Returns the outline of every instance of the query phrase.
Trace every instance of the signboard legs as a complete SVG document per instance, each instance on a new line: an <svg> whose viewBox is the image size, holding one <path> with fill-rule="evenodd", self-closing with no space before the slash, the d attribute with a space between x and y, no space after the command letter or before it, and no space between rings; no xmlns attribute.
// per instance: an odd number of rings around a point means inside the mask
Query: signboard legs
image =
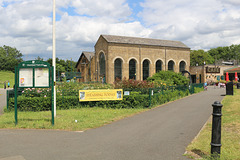
<svg viewBox="0 0 240 160"><path fill-rule="evenodd" d="M14 102L15 116L15 124L16 126L18 122L17 113L17 80L18 74L17 67L15 67L15 79L14 92L15 90L14 94L15 98L14 97Z"/></svg>

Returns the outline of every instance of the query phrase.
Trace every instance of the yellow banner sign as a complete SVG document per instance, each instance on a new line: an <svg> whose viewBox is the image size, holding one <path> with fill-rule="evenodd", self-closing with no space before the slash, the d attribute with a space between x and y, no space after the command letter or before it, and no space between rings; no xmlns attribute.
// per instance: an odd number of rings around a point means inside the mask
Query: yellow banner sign
<svg viewBox="0 0 240 160"><path fill-rule="evenodd" d="M80 102L85 101L98 101L115 100L122 100L123 98L123 90L121 89L103 89L101 90L79 90L79 100Z"/></svg>

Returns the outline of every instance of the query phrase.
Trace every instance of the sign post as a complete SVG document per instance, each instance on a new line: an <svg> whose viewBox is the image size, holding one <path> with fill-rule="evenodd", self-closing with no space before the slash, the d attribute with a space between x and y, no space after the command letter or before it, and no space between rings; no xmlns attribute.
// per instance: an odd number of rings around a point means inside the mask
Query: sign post
<svg viewBox="0 0 240 160"><path fill-rule="evenodd" d="M53 102L53 85L54 87L53 78L53 67L50 67L50 64L46 62L37 60L29 60L31 61L26 61L22 62L16 67L15 68L15 88L14 86L15 94L15 99L14 103L15 113L15 122L16 126L18 122L17 109L17 89L20 88L52 88L52 101L52 106L51 111L52 109L52 114L54 113ZM54 125L54 116L52 116L52 125Z"/></svg>

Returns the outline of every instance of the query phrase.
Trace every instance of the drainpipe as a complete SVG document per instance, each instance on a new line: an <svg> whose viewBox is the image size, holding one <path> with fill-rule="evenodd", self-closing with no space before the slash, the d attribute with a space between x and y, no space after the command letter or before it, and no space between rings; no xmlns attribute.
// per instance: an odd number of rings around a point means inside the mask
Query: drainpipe
<svg viewBox="0 0 240 160"><path fill-rule="evenodd" d="M166 46L165 49L165 71L167 71L167 66L166 61L167 63L167 59L166 54L167 56L166 50Z"/></svg>
<svg viewBox="0 0 240 160"><path fill-rule="evenodd" d="M142 71L141 66L141 44L139 47L139 71L140 79L140 81L142 76L141 75L141 69Z"/></svg>

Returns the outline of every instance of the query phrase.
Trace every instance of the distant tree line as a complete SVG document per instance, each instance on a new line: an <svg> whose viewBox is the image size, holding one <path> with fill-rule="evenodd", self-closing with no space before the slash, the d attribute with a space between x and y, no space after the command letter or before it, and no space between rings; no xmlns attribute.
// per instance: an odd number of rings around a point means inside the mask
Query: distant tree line
<svg viewBox="0 0 240 160"><path fill-rule="evenodd" d="M232 61L234 60L238 62L240 61L240 44L238 45L234 45L222 47L213 48L207 51L201 50L191 50L190 55L190 65L193 66L200 65L207 64L215 64L217 60L228 61ZM5 46L1 47L0 48L0 70L10 71L14 72L15 66L16 66L21 62L23 61L22 56L23 56L21 52L15 48L8 46L3 45ZM76 71L75 65L78 63L72 60L64 60L57 58L56 59L56 74L64 72L72 72ZM52 65L52 58L50 58L46 61ZM42 60L44 59L38 56L35 60Z"/></svg>
<svg viewBox="0 0 240 160"><path fill-rule="evenodd" d="M238 45L233 45L229 46L221 47L214 48L207 51L201 50L191 50L190 55L190 66L203 65L205 61L205 64L214 64L218 61L220 60L225 61L237 61L238 64L240 60L240 44Z"/></svg>
<svg viewBox="0 0 240 160"><path fill-rule="evenodd" d="M72 60L64 60L57 58L56 59L56 74L64 72L75 72L76 70L76 68L75 67L77 62L76 62ZM49 58L47 61L48 63L52 65L52 58Z"/></svg>
<svg viewBox="0 0 240 160"><path fill-rule="evenodd" d="M0 70L10 71L14 72L16 66L23 61L22 56L23 56L21 52L15 48L9 47L11 46L5 46L5 45L2 47L0 47ZM75 66L77 62L75 62L72 60L64 60L57 58L56 59L56 74L64 72L72 72L76 71ZM50 58L46 61L52 65L52 58ZM38 56L35 60L42 60L44 59Z"/></svg>

